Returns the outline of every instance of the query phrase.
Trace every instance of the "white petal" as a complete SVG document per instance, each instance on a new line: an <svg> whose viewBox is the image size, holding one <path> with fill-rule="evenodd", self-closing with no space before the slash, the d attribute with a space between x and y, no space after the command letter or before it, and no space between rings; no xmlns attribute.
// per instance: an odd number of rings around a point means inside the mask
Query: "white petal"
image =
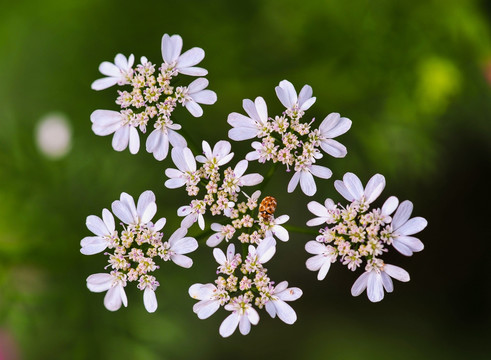
<svg viewBox="0 0 491 360"><path fill-rule="evenodd" d="M272 258L276 251L276 242L273 237L268 237L261 241L256 250L256 252L258 256L258 261L262 264L264 264Z"/></svg>
<svg viewBox="0 0 491 360"><path fill-rule="evenodd" d="M276 308L273 302L274 301L268 301L265 306L265 308L268 314L273 318L275 318L276 314Z"/></svg>
<svg viewBox="0 0 491 360"><path fill-rule="evenodd" d="M307 221L306 225L310 227L318 226L325 223L327 219L326 217L317 217L319 218L314 218L308 221Z"/></svg>
<svg viewBox="0 0 491 360"><path fill-rule="evenodd" d="M224 237L225 236L219 233L215 233L208 238L206 242L206 245L210 247L214 247L221 243L223 241Z"/></svg>
<svg viewBox="0 0 491 360"><path fill-rule="evenodd" d="M105 223L98 217L94 215L91 215L87 217L86 221L86 225L89 230L96 235L101 236L110 235Z"/></svg>
<svg viewBox="0 0 491 360"><path fill-rule="evenodd" d="M307 269L311 271L317 271L321 268L325 261L325 257L321 254L322 255L316 255L307 259L306 264ZM318 279L321 280L323 279Z"/></svg>
<svg viewBox="0 0 491 360"><path fill-rule="evenodd" d="M191 267L193 263L192 259L187 256L178 254L171 256L171 259L175 264L184 268L189 268Z"/></svg>
<svg viewBox="0 0 491 360"><path fill-rule="evenodd" d="M81 249L80 250L81 253L85 255L91 255L99 253L103 251L107 248L108 244L106 240L99 237L87 237L82 240L83 244Z"/></svg>
<svg viewBox="0 0 491 360"><path fill-rule="evenodd" d="M205 55L205 53L203 49L196 47L193 48L183 53L179 58L177 62L177 65L178 69L182 69L194 66L195 65L202 61Z"/></svg>
<svg viewBox="0 0 491 360"><path fill-rule="evenodd" d="M292 177L288 185L288 186L287 190L289 194L290 193L294 191L297 186L300 179L300 172L295 172L295 173Z"/></svg>
<svg viewBox="0 0 491 360"><path fill-rule="evenodd" d="M363 185L362 184L360 180L355 174L351 173L346 173L343 177L343 181L346 187L351 194L354 199L356 200L360 200L364 193Z"/></svg>
<svg viewBox="0 0 491 360"><path fill-rule="evenodd" d="M167 188L172 189L181 187L186 184L186 180L183 178L173 178L175 179L170 179L168 180L164 183Z"/></svg>
<svg viewBox="0 0 491 360"><path fill-rule="evenodd" d="M151 313L155 312L158 306L156 296L154 291L147 287L148 288L145 288L143 297L145 309L150 313Z"/></svg>
<svg viewBox="0 0 491 360"><path fill-rule="evenodd" d="M407 221L407 222L397 229L397 233L398 233L402 235L412 235L417 233L421 231L427 226L427 220L421 217L416 217Z"/></svg>
<svg viewBox="0 0 491 360"><path fill-rule="evenodd" d="M240 180L240 185L243 186L254 186L262 182L264 178L263 177L262 175L255 173L251 174L249 174L241 177Z"/></svg>
<svg viewBox="0 0 491 360"><path fill-rule="evenodd" d="M305 249L308 253L313 254L323 254L326 250L326 246L323 244L313 240L308 242L305 245Z"/></svg>
<svg viewBox="0 0 491 360"><path fill-rule="evenodd" d="M227 122L233 127L243 127L252 129L257 130L257 126L255 121L250 118L243 115L239 113L233 112L228 115Z"/></svg>
<svg viewBox="0 0 491 360"><path fill-rule="evenodd" d="M213 251L213 253L214 257L218 264L223 265L226 261L226 257L224 253L221 249L217 248L216 247Z"/></svg>
<svg viewBox="0 0 491 360"><path fill-rule="evenodd" d="M211 90L204 90L192 95L192 97L197 103L209 105L215 104L217 100L217 96L215 92Z"/></svg>
<svg viewBox="0 0 491 360"><path fill-rule="evenodd" d="M216 289L216 288L213 284L207 283L209 284L204 284L196 283L191 286L188 291L189 295L194 299L205 300L211 299Z"/></svg>
<svg viewBox="0 0 491 360"><path fill-rule="evenodd" d="M381 275L382 283L385 289L385 291L389 293L393 291L393 283L389 275L382 271L380 274Z"/></svg>
<svg viewBox="0 0 491 360"><path fill-rule="evenodd" d="M242 335L246 335L249 334L251 328L251 324L247 316L242 316L240 317L239 326L239 330Z"/></svg>
<svg viewBox="0 0 491 360"><path fill-rule="evenodd" d="M228 136L229 138L235 141L241 141L251 139L256 137L258 132L256 128L237 127L230 130L229 129Z"/></svg>
<svg viewBox="0 0 491 360"><path fill-rule="evenodd" d="M347 151L346 147L337 141L332 139L323 139L325 140L321 140L321 144L320 145L323 150L330 155L336 158L341 158L346 156L347 152Z"/></svg>
<svg viewBox="0 0 491 360"><path fill-rule="evenodd" d="M353 196L349 190L346 187L343 181L339 180L336 180L334 183L335 188L346 200L351 201L355 200Z"/></svg>
<svg viewBox="0 0 491 360"><path fill-rule="evenodd" d="M112 141L112 146L114 150L119 151L123 151L128 146L130 134L130 127L131 126L127 125L118 129L114 134Z"/></svg>
<svg viewBox="0 0 491 360"><path fill-rule="evenodd" d="M368 272L364 272L363 274L359 276L353 285L351 291L352 296L358 296L366 289L367 285L368 277L369 273Z"/></svg>
<svg viewBox="0 0 491 360"><path fill-rule="evenodd" d="M193 94L199 92L204 89L208 86L209 82L206 78L199 78L195 80L188 86L188 90L189 94Z"/></svg>
<svg viewBox="0 0 491 360"><path fill-rule="evenodd" d="M199 319L205 319L209 317L215 313L220 307L220 305L219 301L213 300L209 300L205 301L202 301L198 303L193 306L193 312L195 309L197 314Z"/></svg>
<svg viewBox="0 0 491 360"><path fill-rule="evenodd" d="M268 117L267 107L266 103L262 97L257 97L255 100L255 108L256 108L259 119L263 124L267 123Z"/></svg>
<svg viewBox="0 0 491 360"><path fill-rule="evenodd" d="M105 273L96 273L98 274L93 274L89 276L86 280L88 289L93 292L101 292L106 291L111 288L112 283L114 279L112 275Z"/></svg>
<svg viewBox="0 0 491 360"><path fill-rule="evenodd" d="M122 290L124 295L124 291L120 285L116 285L118 286L111 287L106 294L104 300L104 304L107 309L111 311L115 311L119 309L121 306L123 301L121 291Z"/></svg>
<svg viewBox="0 0 491 360"><path fill-rule="evenodd" d="M328 258L325 258L324 262L319 270L318 276L317 277L319 281L323 280L326 276L330 268L331 264L331 262L330 257L326 257Z"/></svg>
<svg viewBox="0 0 491 360"><path fill-rule="evenodd" d="M386 184L384 176L380 174L376 174L370 179L365 188L364 195L365 193L365 198L367 203L371 203L376 200L381 193L385 187Z"/></svg>
<svg viewBox="0 0 491 360"><path fill-rule="evenodd" d="M259 321L259 315L255 309L253 308L249 308L246 312L248 318L251 324L256 325Z"/></svg>
<svg viewBox="0 0 491 360"><path fill-rule="evenodd" d="M319 217L326 217L328 216L328 212L326 208L323 205L316 201L312 201L308 203L307 206L310 212Z"/></svg>
<svg viewBox="0 0 491 360"><path fill-rule="evenodd" d="M166 222L166 218L161 218L154 224L153 228L155 231L159 231L165 226Z"/></svg>
<svg viewBox="0 0 491 360"><path fill-rule="evenodd" d="M168 241L170 245L171 248L173 248L175 244L187 234L187 229L182 227L181 227L174 231L174 232L170 237Z"/></svg>
<svg viewBox="0 0 491 360"><path fill-rule="evenodd" d="M209 73L208 72L206 69L199 67L187 67L185 68L178 69L181 74L183 74L191 76L205 76Z"/></svg>
<svg viewBox="0 0 491 360"><path fill-rule="evenodd" d="M351 120L347 118L341 118L338 113L330 113L324 120L319 127L319 129L324 137L329 138L334 138L347 132L350 128L352 124Z"/></svg>
<svg viewBox="0 0 491 360"><path fill-rule="evenodd" d="M121 75L121 69L116 65L110 62L106 61L105 61L100 64L98 69L102 74L110 77L114 77L119 78ZM115 56L118 60L118 55L122 54L119 54Z"/></svg>
<svg viewBox="0 0 491 360"><path fill-rule="evenodd" d="M162 56L164 60L167 64L171 64L172 62L176 61L180 54L182 49L182 38L178 35L173 35L171 38L168 34L164 34L162 41L161 48L162 52Z"/></svg>
<svg viewBox="0 0 491 360"><path fill-rule="evenodd" d="M234 313L231 313L221 324L219 330L219 332L222 337L227 337L231 335L236 329L239 323L239 318L238 314Z"/></svg>
<svg viewBox="0 0 491 360"><path fill-rule="evenodd" d="M408 282L410 279L409 273L405 270L397 266L392 265L388 264L384 264L384 271L391 277L403 282Z"/></svg>
<svg viewBox="0 0 491 360"><path fill-rule="evenodd" d="M394 212L397 207L399 203L398 198L394 196L391 196L385 201L382 207L381 214L386 216L390 215Z"/></svg>
<svg viewBox="0 0 491 360"><path fill-rule="evenodd" d="M138 132L136 128L134 127L130 127L129 142L129 149L131 154L135 154L138 153L140 145L140 141Z"/></svg>
<svg viewBox="0 0 491 360"><path fill-rule="evenodd" d="M96 135L105 136L113 133L122 127L123 120L122 116L119 112L107 110L95 110L90 117L92 124L93 122L92 129Z"/></svg>
<svg viewBox="0 0 491 360"><path fill-rule="evenodd" d="M404 255L411 256L413 252L418 252L423 250L424 248L424 244L418 239L414 237L408 236L398 236L393 242L394 246L397 250L396 243L401 243L410 249L411 253L411 254L407 254L403 253Z"/></svg>
<svg viewBox="0 0 491 360"><path fill-rule="evenodd" d="M317 177L325 179L329 179L332 175L332 171L328 168L323 166L315 165L311 165L310 170L313 175Z"/></svg>
<svg viewBox="0 0 491 360"><path fill-rule="evenodd" d="M122 221L127 224L130 224L134 222L134 218L131 211L130 211L124 203L118 200L117 200L112 203L112 212Z"/></svg>
<svg viewBox="0 0 491 360"><path fill-rule="evenodd" d="M367 287L367 293L368 297L371 302L377 302L381 301L384 297L384 290L383 288L381 275L376 273L375 271L371 271L369 274L368 278Z"/></svg>
<svg viewBox="0 0 491 360"><path fill-rule="evenodd" d="M184 238L176 240L177 241L173 244L172 249L174 251L178 254L186 254L195 251L198 247L198 243L195 238L189 237L184 237Z"/></svg>
<svg viewBox="0 0 491 360"><path fill-rule="evenodd" d="M174 147L187 147L187 143L184 137L174 130L178 130L181 128L180 127L173 130L168 129L168 136L170 144Z"/></svg>
<svg viewBox="0 0 491 360"><path fill-rule="evenodd" d="M274 304L276 308L278 317L287 324L293 324L297 319L296 313L295 312L292 307L283 301L281 300L275 300Z"/></svg>
<svg viewBox="0 0 491 360"><path fill-rule="evenodd" d="M392 226L394 230L396 230L401 226L407 222L410 217L413 210L413 205L411 201L407 200L401 203L398 208L394 216L393 215Z"/></svg>
<svg viewBox="0 0 491 360"><path fill-rule="evenodd" d="M248 165L248 161L246 160L242 160L238 162L234 169L234 173L236 177L240 178L245 172L247 169Z"/></svg>
<svg viewBox="0 0 491 360"><path fill-rule="evenodd" d="M92 90L103 90L108 88L118 83L119 79L120 78L114 77L107 77L99 79L98 79L94 81L91 85Z"/></svg>
<svg viewBox="0 0 491 360"><path fill-rule="evenodd" d="M201 117L203 114L203 110L200 105L193 100L192 100L185 102L185 106L190 113L195 117Z"/></svg>
<svg viewBox="0 0 491 360"><path fill-rule="evenodd" d="M296 300L301 297L303 293L302 290L296 287L292 287L284 290L277 294L278 298L284 301L292 301Z"/></svg>
<svg viewBox="0 0 491 360"><path fill-rule="evenodd" d="M272 230L274 235L280 240L285 242L289 240L289 234L287 230L284 227L277 225L275 226L274 226Z"/></svg>
<svg viewBox="0 0 491 360"><path fill-rule="evenodd" d="M311 173L310 172L302 171L300 175L300 185L303 192L308 196L313 196L316 192L316 185L313 177Z"/></svg>
<svg viewBox="0 0 491 360"><path fill-rule="evenodd" d="M155 203L156 199L155 195L152 191L148 190L147 190L140 195L137 203L137 213L139 217L143 217L143 215L147 210L148 207L153 203ZM143 221L146 222L151 221L149 220L147 221Z"/></svg>

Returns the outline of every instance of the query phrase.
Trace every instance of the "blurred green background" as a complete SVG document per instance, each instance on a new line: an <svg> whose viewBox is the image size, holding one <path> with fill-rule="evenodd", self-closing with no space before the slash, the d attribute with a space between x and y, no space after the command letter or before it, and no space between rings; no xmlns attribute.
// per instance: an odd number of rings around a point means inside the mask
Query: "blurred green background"
<svg viewBox="0 0 491 360"><path fill-rule="evenodd" d="M488 218L491 129L491 4L486 1L291 0L219 1L44 1L0 2L0 359L240 359L281 357L285 359L490 359L491 313ZM303 84L311 84L318 101L306 114L319 120L336 110L353 121L352 130L338 139L349 148L346 159L325 158L320 162L334 170L333 179L318 181L317 201L330 197L341 202L332 182L353 170L365 183L375 172L385 174L388 183L382 198L393 195L414 201L414 215L428 218L429 226L419 235L427 248L409 259L392 251L387 260L408 270L412 278L409 283L395 283L395 291L378 304L370 304L365 294L354 299L349 291L357 275L336 263L324 281L318 282L315 274L306 270L304 244L312 237L293 233L289 242L279 244L277 254L268 266L272 279L303 288L304 296L292 304L299 317L292 327L261 312L261 321L246 338L236 332L230 339L221 339L217 329L227 314L222 310L204 322L195 316L187 289L193 283L214 281L216 267L209 248L203 245L192 256L196 263L189 271L165 262L158 272L158 312L149 315L144 309L140 290L128 288L129 307L112 314L103 307L103 295L89 292L85 285L86 276L103 270L106 259L103 255L84 256L79 253L79 240L91 233L85 227L86 215L98 214L124 191L137 196L147 188L156 192L160 216L168 217L167 232L173 231L179 223L174 211L188 200L183 191L164 188L164 169L172 165L169 158L160 163L144 151L134 155L112 151L110 137L98 137L91 132L89 116L96 109L115 109L115 87L98 93L90 89L91 82L100 77L97 65L118 53L144 55L155 63L161 62L160 43L163 33L182 35L185 50L197 45L207 52L201 65L209 70L210 88L217 92L219 101L196 120L181 108L174 116L195 142L225 140L229 125L225 122L230 111L242 112L241 99L264 96L272 114L282 112L273 88L284 78L294 83L298 91ZM46 157L37 148L34 135L39 120L53 112L64 114L72 129L71 151L58 161ZM299 191L287 196L285 187L290 176L278 171L265 192L278 198L278 213L290 214L292 225L302 226L309 217L303 209L309 200ZM250 151L247 143L234 143L236 159Z"/></svg>

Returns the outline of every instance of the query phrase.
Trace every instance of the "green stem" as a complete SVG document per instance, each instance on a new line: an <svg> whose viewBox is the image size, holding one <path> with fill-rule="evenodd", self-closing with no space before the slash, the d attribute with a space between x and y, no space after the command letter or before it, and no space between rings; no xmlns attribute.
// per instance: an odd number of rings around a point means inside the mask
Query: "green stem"
<svg viewBox="0 0 491 360"><path fill-rule="evenodd" d="M282 225L287 231L291 232L307 234L314 235L319 235L319 232L314 230L314 229L300 227L296 226L288 225L284 224L286 225Z"/></svg>
<svg viewBox="0 0 491 360"><path fill-rule="evenodd" d="M264 189L271 179L275 171L278 164L279 163L273 163L273 164L268 171L264 179L259 188L261 191Z"/></svg>

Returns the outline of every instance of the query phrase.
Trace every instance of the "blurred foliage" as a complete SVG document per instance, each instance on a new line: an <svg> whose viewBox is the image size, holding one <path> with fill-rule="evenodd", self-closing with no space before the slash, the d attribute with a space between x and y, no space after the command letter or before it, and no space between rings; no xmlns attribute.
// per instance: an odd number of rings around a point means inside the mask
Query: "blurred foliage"
<svg viewBox="0 0 491 360"><path fill-rule="evenodd" d="M490 358L485 340L491 336L489 274L486 264L489 235L475 226L487 224L485 201L488 197L491 145L490 98L491 45L490 29L491 9L487 2L451 0L411 1L252 0L248 1L96 1L27 0L0 3L0 325L0 345L14 347L25 359L160 359L272 357L322 359ZM202 65L209 70L210 88L218 93L218 103L205 109L204 117L195 120L183 110L174 115L197 147L202 139L212 142L225 138L229 127L225 120L230 111L242 112L241 99L264 96L272 114L282 111L273 89L281 79L291 80L299 90L306 83L313 87L317 102L307 114L319 121L334 110L353 120L352 129L339 140L349 148L346 159L323 158L322 164L331 167L337 180L348 170L357 173L365 183L374 172L386 175L388 185L384 194L414 201L416 214L428 218L430 227L420 235L428 249L410 259L394 254L394 262L410 271L413 282L396 285L396 291L379 304L372 304L364 297L352 298L349 289L356 276L335 265L325 281L319 282L304 268L306 235L292 235L290 242L278 245L278 253L269 266L272 278L304 289L304 296L293 305L300 319L291 327L262 313L260 324L246 337L236 334L226 341L218 336L218 327L225 315L223 311L202 322L190 311L194 302L186 293L190 284L214 280L215 265L209 248L202 246L192 256L196 263L189 271L165 264L159 271L158 313L146 314L139 290L129 289L129 307L110 314L102 304L103 295L90 293L85 286L85 277L104 268L104 256L83 257L79 252L79 240L87 235L85 216L99 213L124 191L136 196L148 188L157 193L158 215L167 217L166 231L171 232L180 224L174 211L187 200L182 191L164 189L164 169L172 164L169 158L159 164L145 151L135 155L113 152L109 137L97 137L91 132L89 117L94 109L115 109L115 90L90 91L90 82L99 77L97 66L119 52L160 62L160 38L165 33L182 35L185 49L198 45L207 51ZM72 151L64 159L53 161L46 158L35 147L34 132L39 119L53 111L65 114L73 129ZM287 176L278 170L265 190L279 199L278 212L290 214L293 225L301 226L309 216L303 209L309 200L298 191L292 196L286 195ZM318 181L317 201L329 196L338 201L330 180ZM249 151L247 143L233 145L237 160Z"/></svg>

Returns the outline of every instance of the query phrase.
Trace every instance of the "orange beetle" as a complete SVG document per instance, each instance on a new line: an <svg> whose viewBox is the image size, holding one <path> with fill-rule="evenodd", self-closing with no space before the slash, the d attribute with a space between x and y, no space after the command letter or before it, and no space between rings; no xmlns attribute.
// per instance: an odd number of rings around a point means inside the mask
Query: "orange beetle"
<svg viewBox="0 0 491 360"><path fill-rule="evenodd" d="M271 196L266 196L261 202L259 206L259 216L263 221L267 221L267 222L271 221L271 218L275 211L277 206L277 202L275 198Z"/></svg>

